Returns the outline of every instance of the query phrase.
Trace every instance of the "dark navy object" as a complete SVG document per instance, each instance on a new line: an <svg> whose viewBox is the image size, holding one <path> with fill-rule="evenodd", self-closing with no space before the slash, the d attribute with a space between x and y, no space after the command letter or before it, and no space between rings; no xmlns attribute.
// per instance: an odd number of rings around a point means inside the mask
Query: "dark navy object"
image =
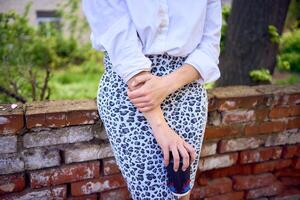
<svg viewBox="0 0 300 200"><path fill-rule="evenodd" d="M168 181L167 179L167 184L169 188L175 196L180 197L185 195L189 192L191 188L190 183L190 166L184 171L182 171L183 161L183 160L180 154L179 155L180 159L179 166L178 170L175 172L173 168L174 168L174 160L172 154L172 153L170 150L169 157L169 165L165 168L167 168L167 175Z"/></svg>

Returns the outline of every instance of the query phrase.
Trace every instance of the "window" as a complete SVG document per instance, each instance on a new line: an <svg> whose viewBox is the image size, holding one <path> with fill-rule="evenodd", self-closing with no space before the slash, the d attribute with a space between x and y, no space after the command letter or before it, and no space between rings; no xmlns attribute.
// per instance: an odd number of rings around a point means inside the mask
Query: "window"
<svg viewBox="0 0 300 200"><path fill-rule="evenodd" d="M61 30L61 18L57 12L58 11L53 10L50 10L46 11L38 11L36 12L37 16L37 22L39 26L43 24L48 23L48 22L56 28L56 29Z"/></svg>

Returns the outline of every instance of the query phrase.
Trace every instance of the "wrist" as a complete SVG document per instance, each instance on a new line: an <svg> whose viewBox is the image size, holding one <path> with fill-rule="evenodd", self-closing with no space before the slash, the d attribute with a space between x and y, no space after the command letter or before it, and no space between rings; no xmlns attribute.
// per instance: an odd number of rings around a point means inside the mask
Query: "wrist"
<svg viewBox="0 0 300 200"><path fill-rule="evenodd" d="M160 105L152 110L145 112L143 112L143 113L154 132L154 134L160 130L167 125L167 123L165 119L162 111Z"/></svg>
<svg viewBox="0 0 300 200"><path fill-rule="evenodd" d="M156 122L152 124L151 123L151 127L153 131L154 136L157 136L158 133L161 133L162 130L165 130L165 127L168 126L167 122L165 121L158 121Z"/></svg>
<svg viewBox="0 0 300 200"><path fill-rule="evenodd" d="M165 80L165 84L166 84L165 86L168 92L168 94L170 94L174 92L181 87L178 81L175 80L177 80L174 73L169 73L171 74L168 74L164 76L163 76Z"/></svg>

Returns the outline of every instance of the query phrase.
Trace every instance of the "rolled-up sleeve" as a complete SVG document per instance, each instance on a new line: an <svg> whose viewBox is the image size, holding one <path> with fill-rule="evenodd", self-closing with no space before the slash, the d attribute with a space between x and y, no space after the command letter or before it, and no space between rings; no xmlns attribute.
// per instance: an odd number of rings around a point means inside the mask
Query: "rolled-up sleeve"
<svg viewBox="0 0 300 200"><path fill-rule="evenodd" d="M195 67L202 77L196 81L203 84L210 82L215 81L221 76L220 71L218 66L219 62L220 47L221 31L222 23L221 0L208 0L206 15L204 27L203 34L201 41L195 49L190 53L184 63L190 64Z"/></svg>
<svg viewBox="0 0 300 200"><path fill-rule="evenodd" d="M134 25L130 17L126 3L124 0L82 0L82 8L91 29L91 40L93 48L94 48L100 51L107 51L113 66L113 70L127 83L130 78L142 71L151 71L151 60L145 56L142 51L142 46L138 43L140 42Z"/></svg>

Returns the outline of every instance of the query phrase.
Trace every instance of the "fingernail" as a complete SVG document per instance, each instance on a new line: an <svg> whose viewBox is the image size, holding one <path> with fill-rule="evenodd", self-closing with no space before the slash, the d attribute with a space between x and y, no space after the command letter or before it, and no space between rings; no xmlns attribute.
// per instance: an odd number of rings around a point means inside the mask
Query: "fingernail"
<svg viewBox="0 0 300 200"><path fill-rule="evenodd" d="M184 171L187 169L185 168L181 169Z"/></svg>
<svg viewBox="0 0 300 200"><path fill-rule="evenodd" d="M135 81L133 81L132 84L133 87L135 85Z"/></svg>

